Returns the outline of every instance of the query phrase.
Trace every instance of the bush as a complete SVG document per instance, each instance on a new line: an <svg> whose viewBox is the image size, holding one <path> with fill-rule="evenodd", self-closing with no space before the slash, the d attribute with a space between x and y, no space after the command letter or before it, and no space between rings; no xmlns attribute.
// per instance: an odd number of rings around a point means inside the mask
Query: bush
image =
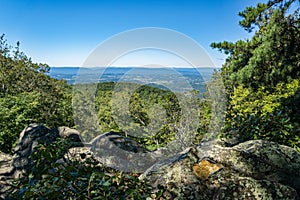
<svg viewBox="0 0 300 200"><path fill-rule="evenodd" d="M6 153L10 153L12 147L19 135L22 129L30 123L36 122L37 116L39 112L38 107L39 101L38 103L39 93L23 93L15 96L8 95L4 98L0 98L0 150Z"/></svg>
<svg viewBox="0 0 300 200"><path fill-rule="evenodd" d="M15 191L10 194L9 198L14 199L99 199L146 199L150 194L151 188L147 182L140 181L138 178L138 174L127 174L102 166L90 157L85 162L75 161L70 162L66 165L56 161L61 158L70 146L70 141L59 139L47 147L43 145L39 145L32 157L32 165L27 169L24 177L17 180L14 184Z"/></svg>
<svg viewBox="0 0 300 200"><path fill-rule="evenodd" d="M293 147L300 150L300 127L297 115L300 108L298 99L299 101L299 80L296 79L287 84L281 83L276 85L274 92L270 92L262 87L256 92L254 92L249 89L242 86L237 87L231 97L230 106L231 110L227 114L227 129L232 130L238 130L240 139L242 141L253 139L263 139L273 141Z"/></svg>

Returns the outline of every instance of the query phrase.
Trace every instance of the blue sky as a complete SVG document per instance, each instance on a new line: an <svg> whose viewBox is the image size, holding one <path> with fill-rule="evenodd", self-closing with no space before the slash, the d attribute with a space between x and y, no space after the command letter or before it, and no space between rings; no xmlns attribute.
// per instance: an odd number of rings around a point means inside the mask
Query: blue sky
<svg viewBox="0 0 300 200"><path fill-rule="evenodd" d="M81 66L84 61L91 52L97 45L113 35L131 29L145 27L159 27L171 29L181 32L192 38L200 44L209 54L219 67L224 61L225 55L220 54L217 50L213 50L209 46L211 42L224 40L233 41L240 39L244 39L251 36L238 25L239 17L238 12L243 10L246 6L255 5L259 2L266 1L252 0L205 0L192 1L164 0L145 1L141 0L133 1L123 1L117 0L97 1L87 0L83 1L69 0L62 1L54 0L0 0L0 34L4 33L9 43L14 45L17 41L21 41L21 48L33 61L38 62L46 63L52 66Z"/></svg>

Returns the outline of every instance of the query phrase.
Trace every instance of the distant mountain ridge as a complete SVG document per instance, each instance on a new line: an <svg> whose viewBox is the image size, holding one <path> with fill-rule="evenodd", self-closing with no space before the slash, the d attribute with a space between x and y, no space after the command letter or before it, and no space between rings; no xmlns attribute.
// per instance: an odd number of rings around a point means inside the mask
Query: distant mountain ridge
<svg viewBox="0 0 300 200"><path fill-rule="evenodd" d="M153 68L131 67L95 67L91 68L75 67L51 67L48 75L53 78L66 80L70 84L74 84L78 81L78 77L81 76L89 77L89 75L94 76L97 74L101 74L101 77L97 78L97 82L116 82L120 81L125 82L134 82L142 84L146 83L153 85L163 85L167 83L176 85L180 88L184 79L193 89L197 90L201 93L205 91L206 82L210 79L213 73L217 68ZM95 80L86 78L88 82L95 82ZM186 89L186 85L185 83L182 90Z"/></svg>

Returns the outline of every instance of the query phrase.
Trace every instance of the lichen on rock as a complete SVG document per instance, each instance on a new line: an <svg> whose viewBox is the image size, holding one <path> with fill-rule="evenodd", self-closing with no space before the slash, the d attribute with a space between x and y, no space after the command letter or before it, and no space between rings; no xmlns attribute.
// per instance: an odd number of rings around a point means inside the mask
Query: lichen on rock
<svg viewBox="0 0 300 200"><path fill-rule="evenodd" d="M300 154L294 149L271 142L260 140L253 140L228 147L221 146L217 141L208 151L204 153L200 145L191 148L186 154L186 156L182 156L174 163L167 164L156 171L151 173L141 175L141 178L149 180L156 187L162 187L167 191L173 195L173 198L184 199L299 199L300 187ZM195 163L195 157L199 159Z"/></svg>
<svg viewBox="0 0 300 200"><path fill-rule="evenodd" d="M219 164L213 162L207 159L203 159L198 163L196 163L193 167L193 171L196 176L201 179L205 180L209 178L209 176L215 173L221 169L223 168L223 166Z"/></svg>

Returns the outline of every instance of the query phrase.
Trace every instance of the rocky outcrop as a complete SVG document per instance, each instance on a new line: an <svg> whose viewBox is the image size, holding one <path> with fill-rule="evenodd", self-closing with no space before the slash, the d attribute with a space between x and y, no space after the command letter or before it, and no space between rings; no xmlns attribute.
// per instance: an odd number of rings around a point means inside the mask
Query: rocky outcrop
<svg viewBox="0 0 300 200"><path fill-rule="evenodd" d="M43 144L47 146L53 142L58 138L70 139L70 142L72 142L72 146L83 146L79 132L73 129L66 127L60 127L56 129L50 129L42 125L35 124L31 124L22 131L16 145L14 149L13 163L12 166L13 166L12 173L15 178L21 175L22 172L31 161L30 156L33 152L35 148L38 144Z"/></svg>
<svg viewBox="0 0 300 200"><path fill-rule="evenodd" d="M92 151L95 158L98 162L102 163L106 166L125 172L143 172L157 162L162 155L163 149L154 152L148 150L144 147L132 139L127 138L120 134L115 132L109 132L98 136L93 139L90 143L86 144L90 149Z"/></svg>
<svg viewBox="0 0 300 200"><path fill-rule="evenodd" d="M15 147L13 151L13 156L1 153L0 156L0 197L4 197L5 192L10 189L11 181L12 180L21 176L26 168L30 165L31 161L30 155L34 152L35 148L40 144L48 145L55 141L58 138L68 138L72 144L71 146L83 146L80 135L76 130L65 127L60 127L56 129L50 129L42 125L36 124L31 124L24 129L21 133Z"/></svg>
<svg viewBox="0 0 300 200"><path fill-rule="evenodd" d="M300 154L294 149L271 142L259 140L253 140L230 147L221 146L217 143L207 152L203 152L201 145L191 148L185 153L179 156L175 162L169 163L165 163L163 166L158 163L159 167L153 166L140 176L141 179L147 179L157 188L163 188L164 192L162 195L163 199L265 199L299 199L300 189Z"/></svg>
<svg viewBox="0 0 300 200"><path fill-rule="evenodd" d="M153 187L153 192L149 199L264 199L299 199L300 191L300 154L296 150L276 143L260 140L248 141L240 144L218 141L211 142L205 142L199 145L191 147L167 159L151 164L152 160L147 163L151 166L140 175L140 179L149 181ZM133 156L142 153L151 153L153 159L164 153L164 148L154 152L149 152L136 142L117 133L111 132L100 135L90 142L83 146L80 135L76 130L65 127L61 127L57 129L50 129L44 126L34 124L25 128L21 134L14 151L14 155L12 156L0 153L0 193L4 199L6 193L10 188L11 181L16 177L22 174L22 172L31 161L29 156L33 153L35 147L40 143L49 144L58 138L70 138L73 146L63 158L57 161L66 164L70 161L77 160L83 162L87 159L93 158L105 165L109 162L115 162L112 166L119 163L112 159L108 160L99 154L100 151L105 152L118 148L128 152ZM126 163L124 160L120 163Z"/></svg>
<svg viewBox="0 0 300 200"><path fill-rule="evenodd" d="M59 137L58 131L54 131L44 126L36 124L31 124L22 131L15 147L13 152L14 154L13 158L12 175L16 178L20 176L26 167L31 162L30 157L34 150L34 148L38 146L38 144L42 143L46 145L48 145L54 141Z"/></svg>

